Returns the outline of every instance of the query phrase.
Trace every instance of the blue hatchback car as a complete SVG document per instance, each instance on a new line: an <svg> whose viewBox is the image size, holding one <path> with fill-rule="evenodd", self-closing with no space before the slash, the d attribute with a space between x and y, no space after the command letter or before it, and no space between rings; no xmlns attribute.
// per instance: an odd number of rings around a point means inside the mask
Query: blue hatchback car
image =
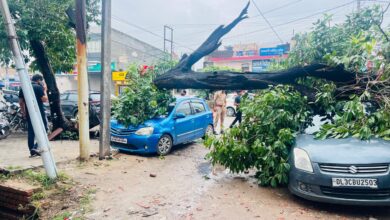
<svg viewBox="0 0 390 220"><path fill-rule="evenodd" d="M147 121L141 125L134 127L132 126L126 127L116 120L111 120L111 147L124 151L138 153L156 153L160 155L164 155L168 154L174 145L189 142L203 137L207 134L211 134L213 130L213 120L212 113L204 100L199 98L177 98L175 102L170 104L166 115L157 117Z"/></svg>

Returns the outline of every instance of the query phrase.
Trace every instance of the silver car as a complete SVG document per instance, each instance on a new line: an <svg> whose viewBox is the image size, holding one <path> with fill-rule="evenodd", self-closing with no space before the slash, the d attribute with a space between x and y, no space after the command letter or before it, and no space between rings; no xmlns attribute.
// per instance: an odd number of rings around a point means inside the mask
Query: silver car
<svg viewBox="0 0 390 220"><path fill-rule="evenodd" d="M372 139L368 141L364 141L354 138L315 140L313 135L309 134L302 134L297 137L296 144L292 149L290 160L291 169L289 176L289 190L294 194L305 199L322 202L351 205L376 205L385 206L390 205L390 175L389 171L390 157L390 142L379 139ZM315 121L318 123L318 117Z"/></svg>

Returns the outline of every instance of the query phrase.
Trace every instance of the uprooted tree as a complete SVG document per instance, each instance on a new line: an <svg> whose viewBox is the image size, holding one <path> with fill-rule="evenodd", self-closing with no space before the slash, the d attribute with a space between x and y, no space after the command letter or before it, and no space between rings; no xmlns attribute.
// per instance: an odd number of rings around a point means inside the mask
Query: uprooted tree
<svg viewBox="0 0 390 220"><path fill-rule="evenodd" d="M60 96L55 77L55 73L60 72L67 72L72 70L75 63L76 56L75 51L75 37L73 16L74 0L42 0L38 1L30 0L10 0L9 5L12 17L15 22L15 26L17 30L18 38L21 48L24 53L26 62L32 61L30 68L41 72L46 82L48 89L48 96L53 124L53 128L67 128L67 121L62 112L60 100ZM8 46L7 38L3 24L3 19L0 19L0 63L11 65L12 55ZM93 22L97 22L99 13L98 8L98 0L88 0L88 19Z"/></svg>
<svg viewBox="0 0 390 220"><path fill-rule="evenodd" d="M256 167L259 184L275 186L288 183L288 165L289 149L295 141L295 135L309 125L314 114L327 117L331 121L322 126L320 131L316 134L316 138L344 138L352 136L363 139L376 137L390 140L390 47L388 31L382 28L383 16L390 6L383 8L376 6L348 16L343 24L329 26L331 16L327 15L322 19L317 21L312 32L295 35L296 46L291 50L287 59L274 62L267 73L242 73L230 71L216 71L200 73L191 70L192 65L216 49L221 45L220 39L246 17L249 2L237 18L230 25L218 27L197 50L188 56L184 56L176 66L154 80L157 87L166 89L177 88L212 89L256 89L260 90L252 101L244 100L241 106L245 118L242 124L228 131L218 139L213 137L206 139L205 144L212 149L209 156L213 163L220 163L234 172L239 172Z"/></svg>

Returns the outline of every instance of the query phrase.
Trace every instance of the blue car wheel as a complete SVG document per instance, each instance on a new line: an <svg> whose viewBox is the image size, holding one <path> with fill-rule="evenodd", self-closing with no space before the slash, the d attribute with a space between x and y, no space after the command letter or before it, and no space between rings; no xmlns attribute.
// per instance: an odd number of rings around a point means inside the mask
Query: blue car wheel
<svg viewBox="0 0 390 220"><path fill-rule="evenodd" d="M158 142L157 149L157 153L162 156L167 155L170 151L173 145L172 139L169 135L165 134L161 136Z"/></svg>

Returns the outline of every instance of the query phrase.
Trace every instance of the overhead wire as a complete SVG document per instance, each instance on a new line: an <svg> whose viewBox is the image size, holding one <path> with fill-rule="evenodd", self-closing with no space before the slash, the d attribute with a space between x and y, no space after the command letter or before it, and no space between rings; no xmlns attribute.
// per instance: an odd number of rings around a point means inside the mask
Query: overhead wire
<svg viewBox="0 0 390 220"><path fill-rule="evenodd" d="M294 23L298 21L313 17L314 16L326 13L327 12L340 8L344 7L353 3L355 3L355 1L350 1L350 2L334 7L324 10L299 18L291 20L290 21L274 25L273 26L273 27L277 27L284 26L289 24ZM265 29L260 29L252 31L245 33L239 34L232 36L224 38L226 39L230 39L251 34L264 31L270 29L268 28L263 28Z"/></svg>
<svg viewBox="0 0 390 220"><path fill-rule="evenodd" d="M264 20L265 20L269 27L274 33L278 38L279 39L282 44L283 42L283 40L282 39L272 25L265 16L257 5L255 1L256 0L252 0L252 2L255 7Z"/></svg>
<svg viewBox="0 0 390 220"><path fill-rule="evenodd" d="M149 30L140 26L127 21L123 19L119 18L115 16L112 17L112 18L117 21L128 25L144 31L145 32L150 34L156 37L164 39L164 36L160 35ZM174 41L173 40L173 44L178 45L176 46L182 47L188 49L192 51L194 51L195 50L191 48L181 44Z"/></svg>

